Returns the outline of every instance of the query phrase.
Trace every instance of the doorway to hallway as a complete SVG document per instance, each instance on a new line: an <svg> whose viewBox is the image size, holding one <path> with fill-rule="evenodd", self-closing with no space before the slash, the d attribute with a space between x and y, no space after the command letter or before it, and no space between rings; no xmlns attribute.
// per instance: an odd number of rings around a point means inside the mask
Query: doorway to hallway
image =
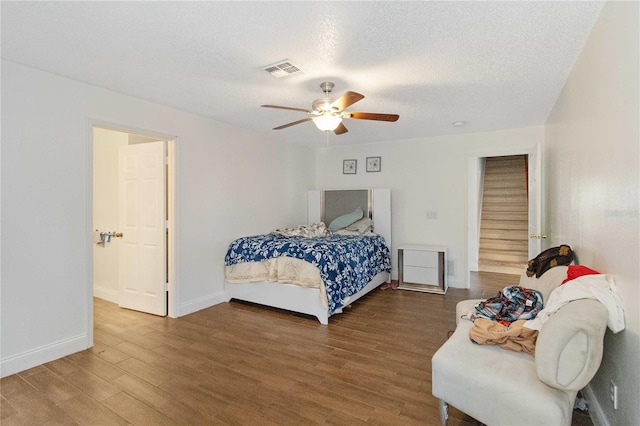
<svg viewBox="0 0 640 426"><path fill-rule="evenodd" d="M117 303L122 307L163 316L168 313L172 297L169 286L173 274L172 231L174 190L173 151L173 139L135 133L96 125L92 131L93 165L93 236L94 242L92 251L93 269L93 296Z"/></svg>

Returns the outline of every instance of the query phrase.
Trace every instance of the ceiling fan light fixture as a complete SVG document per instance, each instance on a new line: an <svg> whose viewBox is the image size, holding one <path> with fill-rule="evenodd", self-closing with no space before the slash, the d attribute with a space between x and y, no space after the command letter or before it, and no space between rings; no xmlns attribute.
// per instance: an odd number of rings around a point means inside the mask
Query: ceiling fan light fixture
<svg viewBox="0 0 640 426"><path fill-rule="evenodd" d="M319 130L327 132L336 130L335 129L339 126L342 121L342 117L333 114L326 112L321 115L313 117L313 121L316 126Z"/></svg>
<svg viewBox="0 0 640 426"><path fill-rule="evenodd" d="M395 114L389 114L362 112L350 112L345 109L364 98L364 95L349 90L335 100L329 96L335 84L328 82L324 82L320 86L326 96L313 101L311 110L307 109L274 105L261 105L264 107L305 112L308 117L273 128L273 130L280 130L312 120L318 129L327 133L332 131L337 135L347 134L348 130L342 123L343 119L371 120L378 121L394 122L399 119L399 115Z"/></svg>

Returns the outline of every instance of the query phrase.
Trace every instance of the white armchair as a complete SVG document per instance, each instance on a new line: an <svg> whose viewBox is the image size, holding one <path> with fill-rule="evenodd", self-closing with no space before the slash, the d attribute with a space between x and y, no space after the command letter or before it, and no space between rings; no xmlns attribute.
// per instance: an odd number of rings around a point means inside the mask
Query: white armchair
<svg viewBox="0 0 640 426"><path fill-rule="evenodd" d="M441 424L446 425L448 404L453 406L481 422L492 425L570 425L576 393L588 384L598 370L602 357L604 335L607 325L608 311L598 300L583 299L570 302L547 320L539 332L534 357L525 353L509 351L496 346L477 345L469 339L469 331L474 324L459 317L472 309L478 300L469 300L458 303L456 315L458 324L454 333L432 357L432 392L440 401ZM539 290L547 301L550 292L566 277L567 266L558 266L549 270L538 279L528 277L523 273L519 286Z"/></svg>

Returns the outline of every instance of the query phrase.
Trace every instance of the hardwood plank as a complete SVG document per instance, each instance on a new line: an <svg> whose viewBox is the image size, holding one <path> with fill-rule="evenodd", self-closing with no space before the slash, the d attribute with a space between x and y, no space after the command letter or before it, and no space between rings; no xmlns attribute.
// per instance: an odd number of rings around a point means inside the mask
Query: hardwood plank
<svg viewBox="0 0 640 426"><path fill-rule="evenodd" d="M76 425L75 420L63 409L47 398L39 392L33 392L14 397L10 402L15 414L6 418L2 422L3 426L14 425Z"/></svg>
<svg viewBox="0 0 640 426"><path fill-rule="evenodd" d="M51 370L45 369L44 370L35 374L32 374L24 379L43 395L54 403L58 404L79 394L80 392L77 388L54 373Z"/></svg>
<svg viewBox="0 0 640 426"><path fill-rule="evenodd" d="M125 340L113 334L106 331L99 329L99 322L94 330L94 344L97 343L103 344L107 346L113 346ZM94 325L100 319L94 318Z"/></svg>
<svg viewBox="0 0 640 426"><path fill-rule="evenodd" d="M121 369L142 379L152 384L157 386L172 379L171 374L154 367L134 358L129 358L117 364Z"/></svg>
<svg viewBox="0 0 640 426"><path fill-rule="evenodd" d="M16 374L0 379L0 395L6 399L9 400L35 391L35 388L24 379L18 374Z"/></svg>
<svg viewBox="0 0 640 426"><path fill-rule="evenodd" d="M129 358L130 356L114 348L98 343L88 350L92 353L105 361L111 364L115 364Z"/></svg>
<svg viewBox="0 0 640 426"><path fill-rule="evenodd" d="M119 389L108 382L84 369L80 369L75 372L65 375L64 378L86 394L98 401L102 401L107 398L119 392Z"/></svg>
<svg viewBox="0 0 640 426"><path fill-rule="evenodd" d="M45 367L53 372L59 376L64 376L70 373L78 371L81 367L70 361L66 358L61 358L45 364L44 365Z"/></svg>
<svg viewBox="0 0 640 426"><path fill-rule="evenodd" d="M124 371L97 356L89 348L89 350L77 353L65 358L81 367L85 370L100 378L101 378L108 382L124 374Z"/></svg>
<svg viewBox="0 0 640 426"><path fill-rule="evenodd" d="M164 415L135 398L124 392L120 392L102 401L104 405L109 408L134 425L178 425L181 423L175 421Z"/></svg>
<svg viewBox="0 0 640 426"><path fill-rule="evenodd" d="M17 416L19 414L17 410L13 408L13 407L9 402L8 400L3 397L0 397L0 421L6 419L7 419L13 416Z"/></svg>
<svg viewBox="0 0 640 426"><path fill-rule="evenodd" d="M166 416L177 422L189 424L205 424L212 420L212 417L204 415L194 410L183 402L177 399L173 393L164 390L130 374L125 374L114 381L113 384L131 396Z"/></svg>
<svg viewBox="0 0 640 426"><path fill-rule="evenodd" d="M61 402L57 405L63 410L76 422L81 425L110 426L124 426L129 424L126 420L116 414L102 404L85 394L80 393L69 399Z"/></svg>

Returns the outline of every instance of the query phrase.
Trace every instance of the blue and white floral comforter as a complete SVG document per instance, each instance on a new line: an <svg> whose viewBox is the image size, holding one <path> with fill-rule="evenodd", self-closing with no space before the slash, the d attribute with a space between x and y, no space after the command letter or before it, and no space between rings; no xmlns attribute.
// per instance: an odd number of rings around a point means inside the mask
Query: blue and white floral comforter
<svg viewBox="0 0 640 426"><path fill-rule="evenodd" d="M225 265L232 265L243 262L258 262L277 257L286 256L301 259L313 264L320 270L320 276L325 285L330 316L344 306L346 299L361 290L378 272L391 272L391 262L389 250L382 236L375 234L363 236L328 235L320 237L285 236L270 232L270 234L239 238L231 243L225 257Z"/></svg>

